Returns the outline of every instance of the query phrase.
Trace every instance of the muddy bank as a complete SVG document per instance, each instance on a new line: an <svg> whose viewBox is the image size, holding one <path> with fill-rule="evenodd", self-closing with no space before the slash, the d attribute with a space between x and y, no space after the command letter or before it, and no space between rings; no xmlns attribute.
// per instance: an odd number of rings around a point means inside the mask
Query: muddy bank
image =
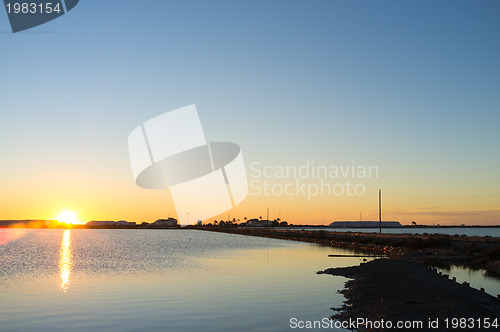
<svg viewBox="0 0 500 332"><path fill-rule="evenodd" d="M422 321L422 327L415 330L433 330L437 331L456 330L452 328L453 318L460 319L476 319L467 322L474 325L472 329L464 330L483 330L485 321L493 322L496 318L500 325L500 300L480 291L455 282L426 267L421 262L379 259L353 267L328 269L317 273L353 278L345 284L347 288L342 291L346 299L344 307L333 309L339 311L334 318L344 321L362 319L368 319L372 321L390 321L395 324L399 322ZM437 323L437 329L429 327L430 322ZM374 331L389 329L368 329ZM495 327L488 330L497 330Z"/></svg>

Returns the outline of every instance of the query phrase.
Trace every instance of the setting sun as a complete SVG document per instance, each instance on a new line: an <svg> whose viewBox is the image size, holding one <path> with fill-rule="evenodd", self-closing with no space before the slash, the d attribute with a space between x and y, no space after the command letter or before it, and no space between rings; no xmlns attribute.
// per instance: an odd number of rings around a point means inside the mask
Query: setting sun
<svg viewBox="0 0 500 332"><path fill-rule="evenodd" d="M64 210L58 215L57 220L62 223L73 224L77 223L76 213L71 211L65 210Z"/></svg>

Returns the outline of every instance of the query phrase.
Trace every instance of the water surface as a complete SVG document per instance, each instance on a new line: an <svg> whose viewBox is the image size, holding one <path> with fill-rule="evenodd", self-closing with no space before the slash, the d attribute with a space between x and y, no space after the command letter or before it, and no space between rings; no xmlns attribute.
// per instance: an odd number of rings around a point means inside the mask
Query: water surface
<svg viewBox="0 0 500 332"><path fill-rule="evenodd" d="M391 234L436 234L464 236L479 236L500 237L500 228L496 227L430 227L422 228L417 227L413 228L382 228L382 233ZM355 228L323 227L318 228L285 228L288 229L321 230L325 231L338 232L373 233L379 233L379 228Z"/></svg>
<svg viewBox="0 0 500 332"><path fill-rule="evenodd" d="M190 230L101 230L89 229L67 230L42 230L0 229L0 331L89 331L136 331L142 329L146 331L290 331L290 318L312 321L329 317L333 314L330 307L340 307L344 298L336 292L344 287L345 278L314 273L325 268L358 265L362 260L358 257L328 257L329 254L353 254L349 250L325 247L301 242ZM458 270L449 273L469 281L475 288L484 287L491 293L495 293L500 283L480 271Z"/></svg>
<svg viewBox="0 0 500 332"><path fill-rule="evenodd" d="M329 253L349 253L349 251L281 240L188 230L16 230L2 229L0 252L0 325L2 331L115 330L202 331L288 331L290 318L294 317L303 320L319 320L332 314L330 308L340 306L344 298L336 291L343 288L345 278L314 274L319 270L334 266L347 266L360 263L360 258L328 258Z"/></svg>

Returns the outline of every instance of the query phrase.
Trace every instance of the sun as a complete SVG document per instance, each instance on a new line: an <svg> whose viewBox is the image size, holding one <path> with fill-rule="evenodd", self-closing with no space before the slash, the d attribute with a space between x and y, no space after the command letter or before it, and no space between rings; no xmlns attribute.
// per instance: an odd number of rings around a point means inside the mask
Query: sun
<svg viewBox="0 0 500 332"><path fill-rule="evenodd" d="M62 210L64 211L61 211L57 218L58 221L62 223L73 224L77 223L76 213L71 211L66 210Z"/></svg>

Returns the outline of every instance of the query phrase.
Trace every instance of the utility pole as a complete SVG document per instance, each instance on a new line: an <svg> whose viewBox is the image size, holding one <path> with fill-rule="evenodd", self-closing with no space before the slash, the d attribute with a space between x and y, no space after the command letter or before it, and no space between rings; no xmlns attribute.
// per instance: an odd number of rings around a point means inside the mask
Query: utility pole
<svg viewBox="0 0 500 332"><path fill-rule="evenodd" d="M362 213L360 213L360 222L362 222Z"/></svg>
<svg viewBox="0 0 500 332"><path fill-rule="evenodd" d="M269 208L267 208L267 220L269 220Z"/></svg>
<svg viewBox="0 0 500 332"><path fill-rule="evenodd" d="M379 233L381 233L381 221L382 223L381 218L382 220L381 213L381 189L379 189Z"/></svg>

